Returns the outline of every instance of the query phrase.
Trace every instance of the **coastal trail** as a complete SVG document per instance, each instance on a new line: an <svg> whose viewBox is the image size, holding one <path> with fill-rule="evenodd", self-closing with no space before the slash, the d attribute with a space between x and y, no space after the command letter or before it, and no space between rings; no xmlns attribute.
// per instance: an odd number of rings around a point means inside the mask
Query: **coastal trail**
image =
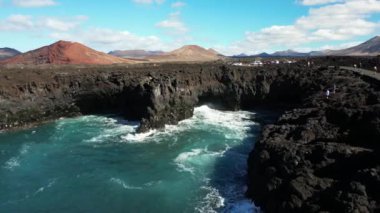
<svg viewBox="0 0 380 213"><path fill-rule="evenodd" d="M340 66L340 69L354 72L359 74L360 75L372 78L372 79L379 80L380 82L380 73L374 71L363 69L351 67L344 66Z"/></svg>

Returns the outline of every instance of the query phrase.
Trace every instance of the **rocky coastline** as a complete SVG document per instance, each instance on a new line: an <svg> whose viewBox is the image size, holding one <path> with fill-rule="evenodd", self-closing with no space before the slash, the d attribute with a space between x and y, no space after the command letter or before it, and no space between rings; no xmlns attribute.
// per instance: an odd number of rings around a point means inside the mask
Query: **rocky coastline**
<svg viewBox="0 0 380 213"><path fill-rule="evenodd" d="M311 92L308 97L303 99L301 106L297 107L282 114L275 124L264 126L260 140L251 153L248 161L249 165L249 189L247 193L253 200L267 212L377 212L380 208L380 143L380 94L379 90L380 82L351 73L336 69L321 69L308 73L308 78L300 76L299 80L305 82L303 89ZM332 87L336 84L336 92L327 99L322 91ZM321 88L315 89L319 84Z"/></svg>
<svg viewBox="0 0 380 213"><path fill-rule="evenodd" d="M380 137L380 83L352 73L334 68L320 67L308 68L304 63L254 68L229 66L220 62L211 63L189 64L174 63L166 64L92 66L25 67L0 68L0 130L8 130L62 117L99 113L118 113L128 119L141 120L140 132L162 127L166 124L175 124L182 120L192 116L194 107L202 103L214 103L226 109L251 109L258 106L273 107L285 107L290 109L282 114L276 123L264 126L261 138L250 155L248 172L249 176L247 196L251 198L266 212L317 212L321 211L342 212L371 212L380 210L380 159L378 141ZM327 100L323 92L335 84L338 89Z"/></svg>
<svg viewBox="0 0 380 213"><path fill-rule="evenodd" d="M200 103L214 103L226 109L248 109L261 104L273 105L293 103L296 97L303 94L295 88L297 83L283 78L291 67L275 67L254 69L249 67L235 67L216 62L214 63L188 64L161 64L124 66L120 65L106 66L77 66L35 67L23 68L17 67L0 69L0 130L10 129L44 121L83 114L104 113L117 113L123 115L126 119L141 120L140 131L146 131L153 128L159 128L167 124L175 124L179 121L192 116L193 108ZM269 88L272 83L276 87Z"/></svg>

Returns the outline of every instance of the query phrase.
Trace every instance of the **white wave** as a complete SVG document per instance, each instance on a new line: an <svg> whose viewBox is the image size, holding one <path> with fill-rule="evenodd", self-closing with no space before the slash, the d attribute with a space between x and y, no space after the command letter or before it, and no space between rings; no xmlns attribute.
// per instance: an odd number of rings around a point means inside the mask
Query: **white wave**
<svg viewBox="0 0 380 213"><path fill-rule="evenodd" d="M198 155L202 153L202 149L194 149L190 152L185 152L180 154L176 157L174 161L178 167L179 171L183 171L192 173L192 174L194 173L194 169L192 166L188 165L187 161L191 158Z"/></svg>
<svg viewBox="0 0 380 213"><path fill-rule="evenodd" d="M163 182L160 180L156 181L151 181L144 184L144 186L150 187L161 184Z"/></svg>
<svg viewBox="0 0 380 213"><path fill-rule="evenodd" d="M126 141L130 143L137 143L145 141L147 139L152 138L152 136L158 131L156 130L149 130L148 132L142 133L130 133L126 135L121 137L124 141Z"/></svg>
<svg viewBox="0 0 380 213"><path fill-rule="evenodd" d="M35 195L42 192L46 189L51 187L56 183L56 179L52 179L54 180L49 181L49 183L45 186L40 187L39 189L34 192L34 196Z"/></svg>
<svg viewBox="0 0 380 213"><path fill-rule="evenodd" d="M140 187L134 186L129 185L122 180L118 178L111 178L110 181L117 184L122 186L124 189L135 190L141 190L144 188Z"/></svg>
<svg viewBox="0 0 380 213"><path fill-rule="evenodd" d="M124 120L111 117L100 116L94 115L89 115L87 116L83 116L72 118L60 118L56 123L56 127L57 129L61 129L66 126L70 126L74 124L82 123L89 126L96 126L100 125L109 126L115 126L116 124L123 125L121 124L126 124L131 125L136 123L126 121Z"/></svg>
<svg viewBox="0 0 380 213"><path fill-rule="evenodd" d="M174 160L174 162L177 166L178 167L178 171L185 172L189 172L193 174L194 174L195 170L195 168L197 168L201 167L205 165L209 165L210 161L214 160L218 157L220 157L224 155L226 151L230 150L230 146L226 145L226 147L224 150L216 151L209 151L207 147L203 149L192 149L191 151L187 152L180 153Z"/></svg>
<svg viewBox="0 0 380 213"><path fill-rule="evenodd" d="M15 168L20 166L21 164L21 160L22 156L28 153L31 147L31 145L29 144L23 144L20 149L18 155L10 158L9 160L5 162L3 168L13 171Z"/></svg>
<svg viewBox="0 0 380 213"><path fill-rule="evenodd" d="M107 140L107 139L120 136L126 133L133 132L136 130L137 126L125 125L116 125L113 127L109 127L105 129L97 136L90 138L92 139L85 140L85 142L100 143L101 143Z"/></svg>
<svg viewBox="0 0 380 213"><path fill-rule="evenodd" d="M211 126L213 131L223 133L226 139L241 139L247 137L250 127L256 124L250 119L255 113L244 111L221 111L209 108L208 106L200 106L202 107L195 108L194 115L197 120L202 121L202 123Z"/></svg>
<svg viewBox="0 0 380 213"><path fill-rule="evenodd" d="M222 111L216 110L204 105L205 106L196 107L194 110L194 115L190 118L179 122L178 125L165 125L164 129L156 130L151 130L146 133L141 133L131 132L121 138L126 142L130 142L134 143L139 142L159 142L169 136L177 134L190 129L209 129L209 131L219 132L224 135L226 139L241 139L247 137L251 126L256 124L250 119L255 113L244 111Z"/></svg>
<svg viewBox="0 0 380 213"><path fill-rule="evenodd" d="M23 144L20 150L20 155L24 155L28 153L31 147L31 145L29 144Z"/></svg>
<svg viewBox="0 0 380 213"><path fill-rule="evenodd" d="M13 157L11 158L7 161L5 163L3 167L4 168L12 171L13 170L17 167L21 166L20 165L20 161L18 157Z"/></svg>
<svg viewBox="0 0 380 213"><path fill-rule="evenodd" d="M135 132L139 125L139 123L137 122L130 122L125 120L113 118L98 116L83 116L79 118L78 118L72 122L83 122L87 125L92 126L97 126L101 127L102 130L95 136L89 139L84 140L84 142L97 143L102 143L106 141L111 138L120 137L125 134ZM60 125L65 125L71 122L72 121L65 121L67 122Z"/></svg>
<svg viewBox="0 0 380 213"><path fill-rule="evenodd" d="M203 212L212 213L216 213L218 209L219 209L225 206L225 198L222 197L217 189L213 187L207 186L202 186L201 189L206 192L206 194L203 198L199 205L195 208L195 211L198 212L205 213Z"/></svg>

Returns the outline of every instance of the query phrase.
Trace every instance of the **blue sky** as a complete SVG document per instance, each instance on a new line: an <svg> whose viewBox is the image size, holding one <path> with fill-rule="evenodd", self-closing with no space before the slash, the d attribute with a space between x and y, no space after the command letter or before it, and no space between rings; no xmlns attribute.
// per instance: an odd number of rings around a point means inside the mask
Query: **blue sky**
<svg viewBox="0 0 380 213"><path fill-rule="evenodd" d="M0 0L0 47L11 47L22 51L26 51L61 40L68 40L81 42L93 48L106 52L117 49L128 49L171 50L186 44L196 44L209 48L213 48L227 55L245 53L273 52L277 50L294 49L300 51L343 48L361 42L379 34L380 0L228 0L122 0L118 1L54 0Z"/></svg>

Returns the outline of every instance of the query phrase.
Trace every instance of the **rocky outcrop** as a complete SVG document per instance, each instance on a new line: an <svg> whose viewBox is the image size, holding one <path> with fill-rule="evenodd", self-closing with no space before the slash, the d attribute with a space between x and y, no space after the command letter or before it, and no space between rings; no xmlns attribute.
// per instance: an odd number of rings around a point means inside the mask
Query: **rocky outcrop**
<svg viewBox="0 0 380 213"><path fill-rule="evenodd" d="M123 114L126 118L141 120L140 132L153 128L159 128L167 124L175 124L179 121L192 116L194 106L202 102L218 102L222 106L232 109L252 106L256 103L262 103L268 94L270 82L274 81L274 77L278 72L274 68L270 73L263 70L254 71L250 68L242 68L230 67L217 63L207 63L203 64L167 64L153 65L115 66L91 67L71 66L27 68L13 68L3 69L0 73L1 82L0 87L0 129L23 126L33 123L58 118L64 116L71 116L81 114L109 112ZM282 92L282 88L277 89Z"/></svg>
<svg viewBox="0 0 380 213"><path fill-rule="evenodd" d="M300 106L284 113L275 124L264 127L261 140L257 143L249 158L249 189L247 193L253 200L267 212L374 212L380 210L380 154L380 98L379 83L343 71L322 69L314 72L306 72L297 77L299 81L304 81L303 89L309 91L309 96L303 100ZM335 83L337 91L328 99L324 96L323 89L332 88Z"/></svg>

